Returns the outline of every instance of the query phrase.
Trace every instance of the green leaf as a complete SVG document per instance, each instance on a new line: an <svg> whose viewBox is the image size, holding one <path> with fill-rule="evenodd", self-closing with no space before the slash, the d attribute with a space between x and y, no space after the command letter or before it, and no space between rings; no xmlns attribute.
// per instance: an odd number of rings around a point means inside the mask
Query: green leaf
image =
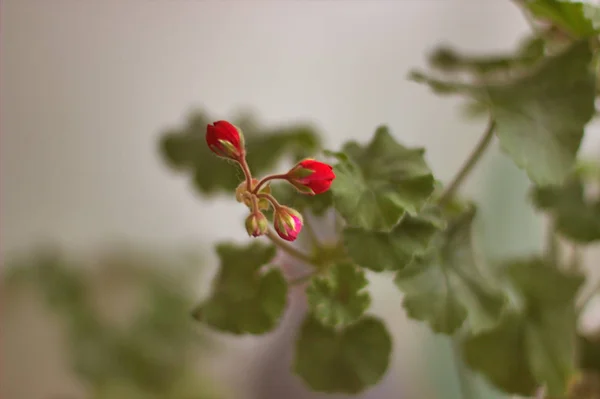
<svg viewBox="0 0 600 399"><path fill-rule="evenodd" d="M553 216L556 230L569 239L576 242L585 244L593 241L600 240L600 198L593 200L587 200L584 196L584 184L576 177L570 179L561 186L539 187L535 187L532 192L532 200L537 208L548 212Z"/></svg>
<svg viewBox="0 0 600 399"><path fill-rule="evenodd" d="M428 322L433 331L438 333L453 334L467 319L471 330L479 330L489 328L495 324L505 302L504 298L494 291L479 269L473 256L472 241L472 223L475 216L475 207L471 208L449 222L448 228L435 237L430 249L426 255L417 257L406 267L396 273L395 283L404 293L403 305L410 318Z"/></svg>
<svg viewBox="0 0 600 399"><path fill-rule="evenodd" d="M198 112L190 116L186 126L168 131L163 134L160 141L160 149L165 162L174 170L191 175L198 191L204 194L227 193L232 192L244 178L239 166L233 162L226 161L214 155L205 143L206 125L213 122L205 113ZM304 124L293 125L277 128L262 128L252 121L239 119L232 122L243 130L247 151L247 160L254 176L259 176L270 171L279 162L284 159L298 160L317 152L321 146L319 134L312 128Z"/></svg>
<svg viewBox="0 0 600 399"><path fill-rule="evenodd" d="M345 219L349 226L379 231L390 231L406 212L415 216L431 195L434 189L434 179L423 157L424 149L409 149L397 143L390 134L386 127L379 127L369 145L363 147L354 142L347 143L343 150L349 158L347 161L340 161L334 168L336 176L331 188L335 208Z"/></svg>
<svg viewBox="0 0 600 399"><path fill-rule="evenodd" d="M270 331L276 327L285 309L287 292L287 284L279 269L272 269L264 272L260 270L272 260L276 252L275 247L258 243L253 243L243 247L230 244L219 244L216 249L221 261L221 268L213 284L212 296L194 310L194 317L216 329L235 334L261 334Z"/></svg>
<svg viewBox="0 0 600 399"><path fill-rule="evenodd" d="M306 291L309 307L314 316L321 324L331 327L338 327L350 324L359 319L372 303L368 292L363 291L369 283L363 271L354 264L347 262L342 262L329 267L326 276L313 278Z"/></svg>
<svg viewBox="0 0 600 399"><path fill-rule="evenodd" d="M585 126L591 119L595 112L595 77L590 71L592 56L588 42L579 42L557 56L550 58L533 74L517 80L511 84L485 87L480 95L487 99L491 112L497 123L496 132L502 147L518 166L525 169L532 180L539 185L560 184L572 170L583 135Z"/></svg>
<svg viewBox="0 0 600 399"><path fill-rule="evenodd" d="M585 127L595 113L595 77L591 70L592 55L589 44L585 41L575 43L557 56L549 57L531 73L516 78L510 82L502 84L472 85L456 82L446 82L429 77L422 73L414 72L412 76L413 80L427 84L435 91L442 94L467 94L486 104L497 125L496 133L504 150L519 167L524 169L532 180L539 185L560 184L571 173L583 135Z"/></svg>
<svg viewBox="0 0 600 399"><path fill-rule="evenodd" d="M344 229L343 236L344 244L349 255L355 262L361 266L378 272L386 270L399 270L405 267L417 256L423 256L438 230L445 228L445 222L434 208L430 208L415 216L406 215L390 232L376 232L354 227L348 227Z"/></svg>
<svg viewBox="0 0 600 399"><path fill-rule="evenodd" d="M465 72L477 75L479 79L498 72L505 73L509 70L521 67L528 67L539 61L544 55L545 43L542 37L532 36L523 41L515 54L491 55L485 55L481 56L465 54L446 46L436 49L429 57L429 62L432 67L447 72L465 71Z"/></svg>
<svg viewBox="0 0 600 399"><path fill-rule="evenodd" d="M600 19L598 14L599 8L593 5L582 2L570 1L546 0L535 0L526 2L525 5L536 18L542 19L550 22L566 30L577 37L587 37L595 35L599 32L598 25Z"/></svg>
<svg viewBox="0 0 600 399"><path fill-rule="evenodd" d="M575 349L576 319L574 305L575 296L583 281L582 276L568 275L541 259L535 258L513 261L503 268L507 278L513 288L520 306L516 310L506 313L499 324L491 330L468 336L464 343L465 360L472 368L481 372L494 384L508 393L524 395L531 395L536 386L545 385L550 396L561 396L566 392L567 384L575 370Z"/></svg>
<svg viewBox="0 0 600 399"><path fill-rule="evenodd" d="M337 330L328 328L319 323L315 318L308 315L301 327L296 347L294 363L294 370L313 390L321 392L355 394L363 391L379 382L389 366L392 347L391 337L385 326L379 319L369 316L363 318L356 323L345 328Z"/></svg>

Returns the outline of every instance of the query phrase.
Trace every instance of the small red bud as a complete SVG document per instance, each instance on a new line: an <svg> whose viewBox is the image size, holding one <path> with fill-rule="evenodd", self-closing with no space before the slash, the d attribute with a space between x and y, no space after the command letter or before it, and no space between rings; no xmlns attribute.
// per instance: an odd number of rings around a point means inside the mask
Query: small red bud
<svg viewBox="0 0 600 399"><path fill-rule="evenodd" d="M300 192L311 195L320 194L328 190L336 176L331 165L311 159L305 159L292 168L287 174L288 181Z"/></svg>
<svg viewBox="0 0 600 399"><path fill-rule="evenodd" d="M268 221L264 214L257 212L258 213L253 213L248 216L245 222L246 229L249 235L253 237L257 237L266 234L268 231Z"/></svg>
<svg viewBox="0 0 600 399"><path fill-rule="evenodd" d="M303 219L300 213L293 209L285 206L280 206L275 210L274 217L274 227L278 235L283 239L289 241L295 241L303 226Z"/></svg>
<svg viewBox="0 0 600 399"><path fill-rule="evenodd" d="M244 153L244 139L241 130L232 124L226 121L217 121L212 124L207 125L206 138L207 145L208 145L212 152L221 157L232 159L237 161L240 160Z"/></svg>

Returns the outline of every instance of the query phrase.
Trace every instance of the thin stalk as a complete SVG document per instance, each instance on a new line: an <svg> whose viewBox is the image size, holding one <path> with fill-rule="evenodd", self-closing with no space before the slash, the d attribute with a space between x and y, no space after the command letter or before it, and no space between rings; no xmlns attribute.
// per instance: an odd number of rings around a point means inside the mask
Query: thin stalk
<svg viewBox="0 0 600 399"><path fill-rule="evenodd" d="M281 204L277 201L275 197L270 194L264 193L259 193L252 196L255 198L261 198L266 199L271 203L275 210L276 210L281 207Z"/></svg>
<svg viewBox="0 0 600 399"><path fill-rule="evenodd" d="M241 168L244 174L246 181L247 188L248 192L252 192L252 177L249 166L248 165L244 154L239 162Z"/></svg>
<svg viewBox="0 0 600 399"><path fill-rule="evenodd" d="M309 281L313 277L317 274L314 270L310 272L303 275L290 280L288 283L291 286L301 285L302 284Z"/></svg>
<svg viewBox="0 0 600 399"><path fill-rule="evenodd" d="M453 196L465 179L470 173L479 161L493 139L496 124L494 120L490 118L488 125L484 134L473 150L468 158L453 179L448 185L441 195L439 202L440 206L446 204Z"/></svg>
<svg viewBox="0 0 600 399"><path fill-rule="evenodd" d="M463 399L474 399L475 397L469 380L468 371L464 365L460 356L460 351L456 337L452 341L452 345L453 357L457 374L459 384L460 396Z"/></svg>
<svg viewBox="0 0 600 399"><path fill-rule="evenodd" d="M288 244L282 240L271 230L269 230L266 235L275 245L288 254L293 257L297 259L307 263L314 264L314 260L308 255L300 251L294 247Z"/></svg>
<svg viewBox="0 0 600 399"><path fill-rule="evenodd" d="M270 175L263 178L258 182L252 193L256 194L264 184L265 184L269 181L277 179L287 179L287 174L277 174L273 175Z"/></svg>

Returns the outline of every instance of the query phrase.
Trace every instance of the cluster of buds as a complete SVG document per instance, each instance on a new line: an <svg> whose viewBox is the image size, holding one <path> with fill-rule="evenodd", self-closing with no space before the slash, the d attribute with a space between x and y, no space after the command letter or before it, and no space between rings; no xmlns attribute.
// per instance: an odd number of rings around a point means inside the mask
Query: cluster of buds
<svg viewBox="0 0 600 399"><path fill-rule="evenodd" d="M236 199L249 207L250 213L245 222L246 230L250 236L255 237L269 234L269 223L263 212L273 208L273 221L274 229L281 238L288 241L295 241L303 226L303 219L301 214L294 209L280 204L271 193L269 183L274 180L282 180L287 182L297 189L300 193L311 195L321 194L329 189L335 177L332 166L312 159L306 159L299 162L286 173L267 176L259 180L253 177L246 161L246 153L243 134L241 130L227 121L218 121L207 126L206 141L212 152L221 157L234 161L239 164L245 174L245 179L236 190Z"/></svg>

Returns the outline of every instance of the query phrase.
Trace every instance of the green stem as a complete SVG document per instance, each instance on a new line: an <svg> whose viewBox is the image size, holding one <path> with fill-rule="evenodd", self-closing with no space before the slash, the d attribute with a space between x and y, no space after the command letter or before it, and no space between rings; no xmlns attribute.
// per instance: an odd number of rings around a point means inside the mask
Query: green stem
<svg viewBox="0 0 600 399"><path fill-rule="evenodd" d="M314 264L314 260L308 255L298 250L294 247L288 244L282 240L271 230L269 230L266 235L273 243L282 250L287 253L291 256L297 259L307 263Z"/></svg>
<svg viewBox="0 0 600 399"><path fill-rule="evenodd" d="M457 374L459 384L460 396L463 399L472 399L475 397L469 380L468 371L464 365L461 358L459 344L456 338L452 338L452 345L453 357Z"/></svg>
<svg viewBox="0 0 600 399"><path fill-rule="evenodd" d="M270 175L263 178L258 182L252 193L256 194L264 184L271 180L280 179L287 179L287 174L276 174L274 175Z"/></svg>
<svg viewBox="0 0 600 399"><path fill-rule="evenodd" d="M479 161L492 140L496 126L495 122L491 117L486 130L486 131L456 175L443 192L440 197L439 204L443 205L450 201L464 180L470 173Z"/></svg>

